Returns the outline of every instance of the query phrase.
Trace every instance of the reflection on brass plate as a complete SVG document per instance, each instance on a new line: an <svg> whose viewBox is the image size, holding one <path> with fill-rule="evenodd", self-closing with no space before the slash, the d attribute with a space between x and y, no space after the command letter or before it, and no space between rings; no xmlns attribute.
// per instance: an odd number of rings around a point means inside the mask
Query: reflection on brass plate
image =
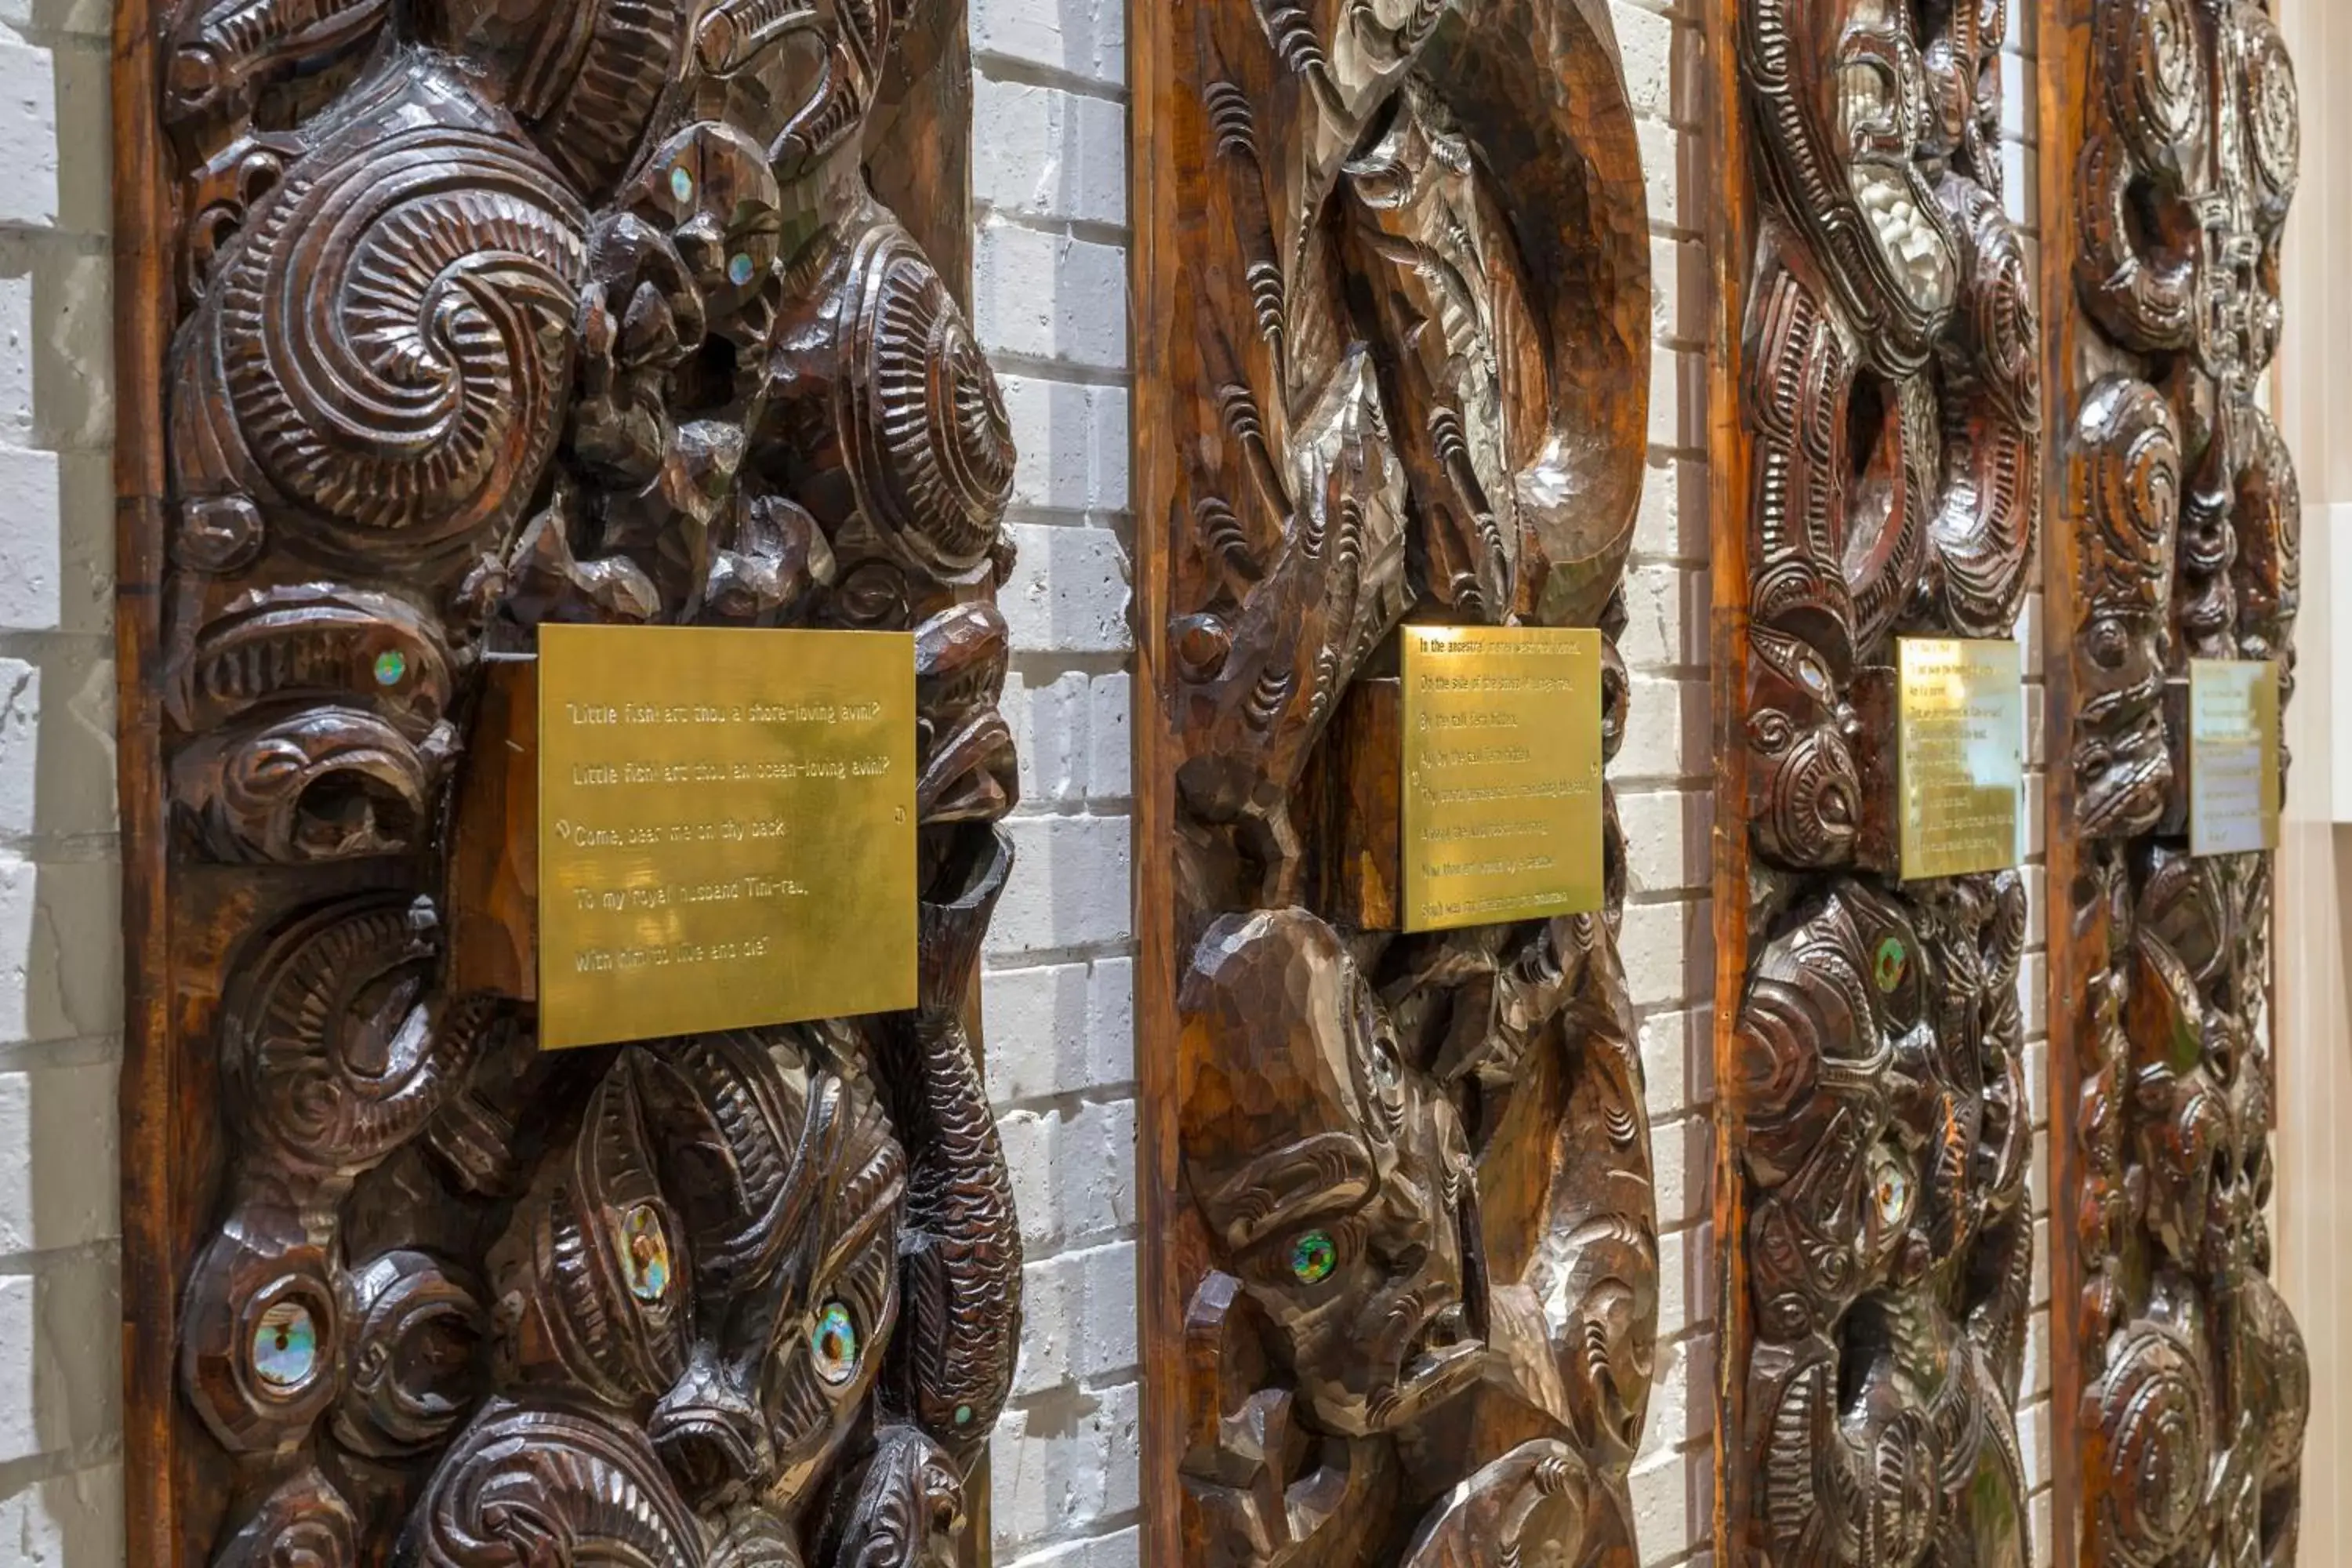
<svg viewBox="0 0 2352 1568"><path fill-rule="evenodd" d="M2280 683L2275 660L2191 659L2190 664L2190 853L2198 857L2272 850L2278 847L2282 795L2280 741Z"/></svg>
<svg viewBox="0 0 2352 1568"><path fill-rule="evenodd" d="M1899 645L1898 753L1901 876L1906 881L2011 868L2021 860L2020 829L2022 816L2023 710L2021 656L2015 641L1905 637Z"/></svg>
<svg viewBox="0 0 2352 1568"><path fill-rule="evenodd" d="M1601 639L1597 630L1540 627L1414 627L1403 630L1404 792L1402 823L1406 931L1425 931L1598 910L1603 904Z"/></svg>
<svg viewBox="0 0 2352 1568"><path fill-rule="evenodd" d="M899 1009L916 1002L915 657L910 636L892 633L545 626L540 646L540 980L541 1046L555 1048Z"/></svg>

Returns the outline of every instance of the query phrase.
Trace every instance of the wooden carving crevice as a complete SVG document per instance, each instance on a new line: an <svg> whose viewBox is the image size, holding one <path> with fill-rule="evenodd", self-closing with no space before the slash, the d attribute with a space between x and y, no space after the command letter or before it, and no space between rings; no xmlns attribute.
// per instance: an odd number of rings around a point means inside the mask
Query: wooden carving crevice
<svg viewBox="0 0 2352 1568"><path fill-rule="evenodd" d="M1139 1024L1146 1172L1147 1559L1204 1565L1620 1563L1636 1551L1626 1477L1648 1403L1657 1308L1657 1237L1641 1071L1616 942L1623 890L1623 844L1609 815L1609 907L1596 914L1423 936L1398 936L1398 628L1406 623L1597 626L1606 632L1605 749L1622 742L1630 685L1613 649L1643 465L1651 331L1647 218L1634 125L1603 0L1431 0L1421 5L1184 0L1137 13L1138 308L1140 632L1149 693L1139 749Z"/></svg>
<svg viewBox="0 0 2352 1568"><path fill-rule="evenodd" d="M2041 376L2026 251L2002 210L1999 144L2002 5L1738 0L1715 7L1724 194L1715 414L1717 732L1725 807L1742 820L1717 845L1719 1242L1725 1251L1717 1554L1727 1563L1885 1567L2029 1560L2028 1482L2016 1433L2033 1248L2027 1178L2032 1139L2017 986L2028 919L2019 873L1900 882L1895 779L1896 637L2009 637L2024 601L2040 506Z"/></svg>
<svg viewBox="0 0 2352 1568"><path fill-rule="evenodd" d="M140 1563L488 1564L604 1559L690 1568L973 1562L974 1468L1009 1392L1019 1315L1020 1237L971 1027L979 951L1007 877L1017 777L1001 698L1013 450L1003 405L957 302L967 244L961 120L930 120L925 105L967 102L962 16L952 5L682 0L146 0L120 7L118 206L123 221L124 781L134 1026L126 1073L131 1555ZM912 631L919 720L920 999L911 1012L541 1056L532 1024L532 780L508 740L530 734L534 628L576 621ZM949 243L952 284L872 190L868 169Z"/></svg>
<svg viewBox="0 0 2352 1568"><path fill-rule="evenodd" d="M2304 1342L2269 1275L2275 1076L2272 1026L2273 855L2189 856L2188 773L2189 660L2275 658L2291 693L2302 521L2293 463L2264 406L2263 383L2282 337L2279 245L2298 178L2299 105L2294 71L2269 5L2255 0L2066 0L2042 26L2044 291L2065 305L2047 348L2057 432L2049 467L2062 513L2047 570L2054 749L2050 791L2053 1211L2054 1380L2060 1525L2085 1565L2205 1560L2287 1565L2296 1557L2303 1434L2313 1394Z"/></svg>

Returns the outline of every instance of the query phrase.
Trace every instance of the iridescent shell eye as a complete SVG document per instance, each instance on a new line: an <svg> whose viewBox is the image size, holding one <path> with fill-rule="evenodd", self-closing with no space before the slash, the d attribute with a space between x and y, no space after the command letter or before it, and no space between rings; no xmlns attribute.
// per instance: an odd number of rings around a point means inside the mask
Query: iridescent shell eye
<svg viewBox="0 0 2352 1568"><path fill-rule="evenodd" d="M407 662L404 654L395 649L383 652L375 660L373 668L374 678L381 686L390 687L398 685L406 673Z"/></svg>
<svg viewBox="0 0 2352 1568"><path fill-rule="evenodd" d="M672 1267L666 1230L658 1213L650 1205L640 1205L630 1209L618 1222L616 1237L631 1294L640 1301L655 1304L666 1297Z"/></svg>
<svg viewBox="0 0 2352 1568"><path fill-rule="evenodd" d="M696 183L691 173L683 167L676 167L670 172L669 182L671 192L675 200L681 204L690 203L695 197Z"/></svg>
<svg viewBox="0 0 2352 1568"><path fill-rule="evenodd" d="M1907 971L1908 956L1905 943L1898 937L1889 936L1879 944L1875 954L1874 973L1877 985L1883 994L1891 994L1899 987Z"/></svg>
<svg viewBox="0 0 2352 1568"><path fill-rule="evenodd" d="M1327 1231L1316 1230L1303 1234L1294 1243L1290 1256L1290 1268L1295 1279L1303 1285L1318 1285L1329 1279L1336 1270L1338 1258L1336 1243Z"/></svg>
<svg viewBox="0 0 2352 1568"><path fill-rule="evenodd" d="M860 1348L857 1330L849 1308L837 1301L827 1304L809 1333L812 1354L819 1378L835 1388L848 1384L857 1373Z"/></svg>
<svg viewBox="0 0 2352 1568"><path fill-rule="evenodd" d="M757 270L750 254L739 252L732 257L729 263L728 275L731 283L738 288L750 286Z"/></svg>
<svg viewBox="0 0 2352 1568"><path fill-rule="evenodd" d="M1899 1172L1888 1172L1881 1175L1875 1189L1875 1196L1881 1223L1890 1226L1899 1223L1908 1205L1910 1190L1907 1178Z"/></svg>
<svg viewBox="0 0 2352 1568"><path fill-rule="evenodd" d="M263 1383L277 1390L291 1390L310 1383L320 1364L316 1322L310 1309L299 1301L286 1300L276 1303L265 1311L255 1332L252 1349L255 1369Z"/></svg>

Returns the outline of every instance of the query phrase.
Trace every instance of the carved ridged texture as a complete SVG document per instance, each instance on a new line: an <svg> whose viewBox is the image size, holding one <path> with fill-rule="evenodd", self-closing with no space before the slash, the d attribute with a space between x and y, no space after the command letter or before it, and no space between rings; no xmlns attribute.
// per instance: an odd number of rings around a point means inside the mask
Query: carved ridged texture
<svg viewBox="0 0 2352 1568"><path fill-rule="evenodd" d="M238 431L261 472L282 497L346 534L344 546L412 550L499 533L531 498L516 478L539 472L561 431L572 366L571 316L585 270L583 213L547 172L509 145L472 132L433 127L387 138L359 159L320 158L299 168L223 268L215 336L201 363L225 384Z"/></svg>
<svg viewBox="0 0 2352 1568"><path fill-rule="evenodd" d="M864 263L860 325L845 346L850 396L844 405L845 437L871 522L923 565L950 574L968 572L985 559L1011 491L1013 458L1009 422L990 368L940 278L904 235L892 231Z"/></svg>
<svg viewBox="0 0 2352 1568"><path fill-rule="evenodd" d="M507 1568L542 1562L648 1568L704 1568L701 1533L649 1445L632 1426L583 1413L500 1404L488 1412L448 1453L394 1558L401 1568Z"/></svg>

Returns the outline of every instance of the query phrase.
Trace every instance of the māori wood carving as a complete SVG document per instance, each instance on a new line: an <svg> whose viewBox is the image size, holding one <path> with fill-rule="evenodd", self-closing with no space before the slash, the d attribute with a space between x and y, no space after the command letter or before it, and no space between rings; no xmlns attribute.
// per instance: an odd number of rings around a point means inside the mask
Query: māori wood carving
<svg viewBox="0 0 2352 1568"><path fill-rule="evenodd" d="M2073 1220L2053 1234L2059 1482L2074 1494L2082 1563L2114 1568L2195 1561L2282 1565L2294 1561L2309 1370L2300 1333L2268 1275L2274 1081L2270 1008L2273 857L2189 857L2186 756L2189 659L2276 658L2290 690L2299 591L2299 506L2293 463L2264 407L2263 380L2282 336L2278 247L2298 177L2298 99L2293 68L2267 5L2250 0L2067 0L2044 25L2045 294L2069 303L2048 348L2059 436L2050 469L2064 527L2054 530L2048 577L2054 731L2062 749L2052 772L2053 1208Z"/></svg>
<svg viewBox="0 0 2352 1568"><path fill-rule="evenodd" d="M142 1563L436 1565L607 1561L684 1568L893 1568L967 1561L968 1483L1009 1389L1019 1307L1020 1240L971 1025L979 949L1011 864L1000 820L1018 790L1001 695L1008 637L996 606L1013 458L1002 402L948 283L873 187L923 191L963 124L929 128L919 100L961 101L961 12L935 0L180 0L125 23L122 201L145 257L143 309L175 331L125 334L126 386L153 392L144 450L155 485L130 484L125 563L126 762L134 904L154 911L134 989L154 1007L133 1054L131 1097L171 1085L173 1127L130 1155L163 1218L131 1241L133 1317L176 1325L167 1347L133 1323L132 1552ZM503 858L514 824L463 820L501 793L509 702L486 700L489 672L551 621L914 631L920 734L921 988L913 1012L541 1056L523 963L484 954L499 985L463 984L471 845ZM919 215L963 256L962 197ZM936 93L908 81L902 50L942 77Z"/></svg>
<svg viewBox="0 0 2352 1568"><path fill-rule="evenodd" d="M1646 212L1633 126L1604 0L1185 0L1138 13L1139 214L1140 627L1152 689L1141 757L1140 994L1148 1202L1146 1486L1150 1561L1202 1565L1628 1563L1637 1560L1625 1479L1648 1402L1657 1304L1657 1242L1641 1070L1615 942L1623 891L1622 844L1610 814L1608 909L1596 914L1423 936L1395 935L1395 889L1357 847L1398 833L1397 629L1405 623L1600 626L1607 635L1604 736L1612 756L1623 734L1630 685L1613 647L1643 463L1651 328Z"/></svg>
<svg viewBox="0 0 2352 1568"><path fill-rule="evenodd" d="M2004 4L1744 0L1719 11L1719 37L1734 48L1731 233L1744 270L1721 328L1734 345L1716 458L1746 489L1718 497L1717 573L1740 573L1720 594L1725 802L1744 807L1746 832L1717 856L1725 992L1738 1006L1719 1026L1721 1240L1729 1254L1717 1454L1723 1487L1719 1553L1734 1563L1871 1568L2028 1563L2028 1489L2015 1426L2033 1249L2027 1178L2032 1141L2018 986L2028 907L2016 872L1905 883L1896 866L1894 670L1897 636L2009 637L2022 606L2039 509L2042 379L2025 250L2003 212L1998 142Z"/></svg>

